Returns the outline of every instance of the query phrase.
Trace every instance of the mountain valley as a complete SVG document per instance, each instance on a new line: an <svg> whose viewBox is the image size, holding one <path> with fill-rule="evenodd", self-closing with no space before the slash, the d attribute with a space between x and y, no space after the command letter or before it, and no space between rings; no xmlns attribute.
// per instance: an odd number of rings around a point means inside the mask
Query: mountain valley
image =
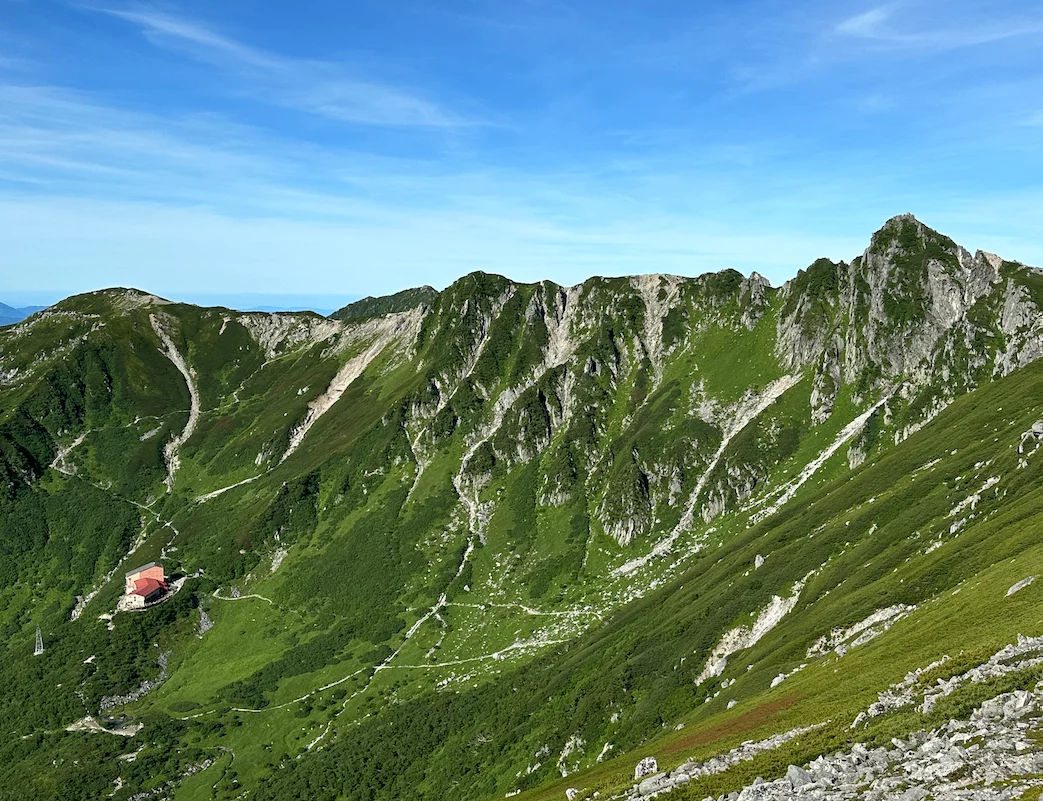
<svg viewBox="0 0 1043 801"><path fill-rule="evenodd" d="M1040 798L1043 753L1043 272L981 251L972 253L907 214L888 220L851 262L816 261L777 289L756 273L592 278L572 288L472 272L441 291L426 287L356 302L333 314L244 312L179 304L130 288L75 296L0 330L0 694L0 799L435 799L784 798ZM164 566L170 587L162 602L117 613L127 571L154 561Z"/></svg>

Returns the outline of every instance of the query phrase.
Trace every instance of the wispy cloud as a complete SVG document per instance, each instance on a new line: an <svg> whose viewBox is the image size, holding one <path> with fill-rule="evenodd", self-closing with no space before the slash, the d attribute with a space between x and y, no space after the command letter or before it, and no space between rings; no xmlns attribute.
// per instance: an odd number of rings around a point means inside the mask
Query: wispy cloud
<svg viewBox="0 0 1043 801"><path fill-rule="evenodd" d="M474 268L502 272L524 281L552 277L568 284L594 274L657 272L697 273L729 266L782 278L818 255L850 256L860 243L798 232L752 235L740 227L661 204L680 190L699 207L704 193L717 210L730 201L712 191L704 162L699 193L694 178L670 164L627 164L611 177L608 168L555 173L380 157L304 144L208 116L173 122L146 112L120 109L75 92L52 87L0 86L0 229L6 232L0 267L30 288L41 283L76 288L85 263L94 283L142 285L160 293L205 285L224 291L260 276L269 290L288 292L320 285L340 292L381 293L420 283L443 283ZM394 265L394 271L374 270L374 265ZM620 184L607 191L605 180Z"/></svg>
<svg viewBox="0 0 1043 801"><path fill-rule="evenodd" d="M412 91L351 74L346 66L327 61L296 59L251 46L212 30L197 22L148 9L93 8L93 10L137 25L151 42L221 68L228 76L240 82L240 88L259 100L345 122L364 125L397 127L458 128L476 125L477 121L463 116Z"/></svg>
<svg viewBox="0 0 1043 801"><path fill-rule="evenodd" d="M917 0L898 0L831 23L824 8L767 15L768 0L753 0L739 19L726 12L690 21L688 35L670 39L670 25L642 31L629 15L599 33L604 15L591 11L549 33L537 25L525 36L451 24L480 38L490 74L462 80L458 53L415 51L441 18L414 19L410 34L375 48L385 67L297 58L265 21L230 13L201 22L142 5L74 15L66 40L43 39L28 52L40 68L0 74L0 274L29 286L87 287L72 281L140 285L167 295L198 285L227 291L241 281L285 293L316 287L370 295L423 283L443 285L468 270L483 269L526 280L578 281L590 275L664 271L691 274L727 267L760 271L777 283L817 257L852 258L876 225L897 211L911 209L962 242L1038 263L1043 243L1030 201L1017 216L1001 196L1030 183L1041 161L1032 97L1040 96L1032 39L966 53L958 60L923 37L1000 31L1015 14L1007 4L988 25L974 23L980 8L958 3L940 29ZM463 136L445 133L480 123L440 101L464 97L485 103L482 118L511 119L516 127ZM110 62L80 68L102 42L125 46ZM759 73L755 98L734 89L744 65ZM148 92L152 76L129 73L140 65L177 89L169 94ZM1000 247L976 236L988 223L992 238L1021 239L1018 247ZM382 81L422 65L433 67L422 79ZM214 87L248 102L213 102ZM208 85L199 85L199 72L183 59L207 66ZM919 53L916 69L889 55ZM511 36L514 49L498 61L497 50ZM332 127L301 112L353 124ZM474 38L452 39L470 56ZM577 69L561 73L560 63L571 58ZM1015 58L1020 82L1008 86ZM648 52L627 48L636 39Z"/></svg>
<svg viewBox="0 0 1043 801"><path fill-rule="evenodd" d="M903 26L896 21L897 4L884 4L842 20L833 27L834 35L862 40L884 47L896 49L917 49L923 51L941 51L983 45L1018 37L1034 36L1043 33L1043 23L1038 19L1000 19L993 15L987 20L960 20L958 25L952 24L960 9L954 6L953 13L940 17L934 14L924 17L912 13L902 14ZM915 27L918 22L921 27L910 30L910 26Z"/></svg>
<svg viewBox="0 0 1043 801"><path fill-rule="evenodd" d="M19 176L61 188L87 174L105 174L105 181L91 185L91 192L125 193L138 198L151 184L153 193L165 192L191 181L203 179L227 179L228 175L258 171L261 165L251 146L241 146L250 130L206 116L164 122L155 116L97 103L79 93L52 86L0 84L0 163L10 176ZM225 143L221 148L213 146L213 141Z"/></svg>
<svg viewBox="0 0 1043 801"><path fill-rule="evenodd" d="M891 15L891 7L881 6L853 16L842 21L836 25L835 32L842 35L859 36L869 36L874 37L880 35L883 25Z"/></svg>

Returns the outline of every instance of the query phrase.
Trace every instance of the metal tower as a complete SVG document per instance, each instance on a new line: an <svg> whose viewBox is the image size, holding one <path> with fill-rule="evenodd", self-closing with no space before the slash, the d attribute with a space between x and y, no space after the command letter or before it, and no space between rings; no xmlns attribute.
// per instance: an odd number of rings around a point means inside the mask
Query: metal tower
<svg viewBox="0 0 1043 801"><path fill-rule="evenodd" d="M35 645L34 656L38 656L44 653L44 647L41 629L37 626L36 633L36 640Z"/></svg>

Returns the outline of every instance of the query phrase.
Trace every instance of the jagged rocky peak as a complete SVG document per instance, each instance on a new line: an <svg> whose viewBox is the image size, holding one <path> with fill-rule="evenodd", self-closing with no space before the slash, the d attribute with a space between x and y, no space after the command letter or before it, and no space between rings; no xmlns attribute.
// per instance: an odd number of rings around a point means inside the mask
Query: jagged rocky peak
<svg viewBox="0 0 1043 801"><path fill-rule="evenodd" d="M919 239L921 243L932 242L940 244L948 250L955 251L959 246L951 239L925 224L909 212L890 217L879 229L872 234L868 251L883 252L897 244L906 249L910 249L914 245L914 240Z"/></svg>
<svg viewBox="0 0 1043 801"><path fill-rule="evenodd" d="M752 271L750 275L743 280L740 294L745 295L749 294L751 298L763 298L766 291L772 288L769 280L756 271Z"/></svg>
<svg viewBox="0 0 1043 801"><path fill-rule="evenodd" d="M748 330L753 330L763 315L767 307L772 288L770 282L764 277L755 271L742 281L739 292L739 302L742 309L741 316L741 322Z"/></svg>
<svg viewBox="0 0 1043 801"><path fill-rule="evenodd" d="M783 304L779 318L777 336L777 353L787 369L799 369L818 360L836 331L842 299L840 287L848 281L849 266L842 262L838 264L821 257L782 286Z"/></svg>
<svg viewBox="0 0 1043 801"><path fill-rule="evenodd" d="M869 247L861 259L866 265L876 257L881 257L893 271L895 280L918 278L930 288L936 289L948 278L960 289L964 305L971 304L999 280L999 270L1003 262L997 256L980 251L973 254L946 236L927 226L910 214L902 214L888 220L873 236Z"/></svg>
<svg viewBox="0 0 1043 801"><path fill-rule="evenodd" d="M893 375L913 369L926 358L941 337L967 315L968 311L1000 281L999 265L980 252L973 255L947 237L928 227L910 214L890 219L873 237L870 246L853 265L853 276L848 288L848 305L852 313L852 323L862 325L861 337L869 360L882 365L884 372Z"/></svg>
<svg viewBox="0 0 1043 801"><path fill-rule="evenodd" d="M907 213L889 219L873 236L865 251L849 263L819 259L784 285L777 329L776 354L788 370L811 369L813 378L813 419L818 422L828 417L839 388L845 384L858 386L853 398L859 403L899 381L920 385L949 381L956 372L966 388L975 385L991 355L978 353L972 360L962 356L977 335L990 336L993 329L1023 331L1039 319L1039 309L1029 301L1030 291L1023 287L1031 272L982 251L972 253ZM998 362L1003 365L1025 363L1025 354L1035 352L1035 340L1023 338L1006 344L1018 354L1004 353ZM1017 325L1006 324L1009 297L1018 297Z"/></svg>
<svg viewBox="0 0 1043 801"><path fill-rule="evenodd" d="M870 247L883 240L890 240L895 234L899 234L907 230L911 230L920 235L928 233L938 236L936 232L926 226L911 213L906 212L894 216L885 221L881 227L872 235Z"/></svg>

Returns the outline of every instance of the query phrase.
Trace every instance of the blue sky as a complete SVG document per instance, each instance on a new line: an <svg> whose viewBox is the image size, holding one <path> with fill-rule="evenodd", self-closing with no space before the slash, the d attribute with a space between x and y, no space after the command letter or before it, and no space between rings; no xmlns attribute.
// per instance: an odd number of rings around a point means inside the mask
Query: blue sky
<svg viewBox="0 0 1043 801"><path fill-rule="evenodd" d="M172 297L208 300L255 295L310 305L428 283L440 288L475 268L527 280L579 281L588 276L664 272L692 275L727 267L760 272L778 284L819 256L851 259L886 218L907 210L966 245L1043 266L1043 9L1023 0L927 2L727 2L488 0L161 2L0 0L0 301L22 303L103 286L132 285Z"/></svg>

